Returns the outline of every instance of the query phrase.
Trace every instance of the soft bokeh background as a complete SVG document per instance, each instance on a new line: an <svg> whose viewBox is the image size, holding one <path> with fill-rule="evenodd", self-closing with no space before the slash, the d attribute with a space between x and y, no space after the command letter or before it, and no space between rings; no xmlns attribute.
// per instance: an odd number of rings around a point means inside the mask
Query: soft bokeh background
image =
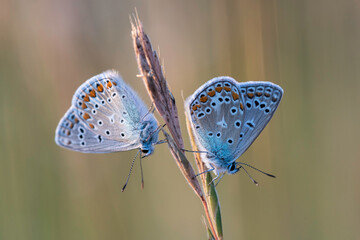
<svg viewBox="0 0 360 240"><path fill-rule="evenodd" d="M190 149L184 120L182 94L185 98L207 80L220 75L230 75L239 81L266 80L279 84L284 88L285 94L280 106L269 125L251 147L240 159L277 176L274 180L251 170L251 174L261 183L259 187L254 186L245 174L226 176L218 187L221 203L225 239L360 239L360 139L360 2L356 0L339 1L335 0L263 0L220 1L212 0L158 1L137 0L131 1L49 1L0 0L0 239L206 239L206 232L202 222L203 209L199 201L185 181L164 144L156 147L155 154L144 161L145 189L140 190L140 171L137 164L126 193L120 191L128 172L131 160L136 151L100 155L75 153L58 147L54 142L54 131L59 120L70 105L71 98L77 87L88 78L110 68L118 70L126 81L134 87L149 105L149 100L141 80L135 77L138 72L131 42L129 16L136 7L155 48L159 49L165 65L166 75L181 112L182 131Z"/></svg>

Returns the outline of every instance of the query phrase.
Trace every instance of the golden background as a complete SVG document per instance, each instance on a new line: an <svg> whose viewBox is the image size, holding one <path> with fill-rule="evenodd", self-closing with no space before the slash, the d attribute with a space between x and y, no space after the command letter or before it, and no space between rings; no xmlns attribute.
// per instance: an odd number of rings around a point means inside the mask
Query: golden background
<svg viewBox="0 0 360 240"><path fill-rule="evenodd" d="M225 177L217 187L220 197L225 239L359 239L360 213L360 71L360 2L355 0L338 1L256 0L226 1L207 0L165 1L96 1L46 0L40 1L0 0L0 235L0 239L111 239L206 239L206 231L202 222L203 209L199 201L180 173L165 144L157 146L154 154L143 161L146 189L140 190L140 172L138 161L126 192L120 193L136 151L107 154L83 154L59 148L54 141L54 133L58 122L70 105L72 96L79 85L92 76L112 68L118 70L125 80L150 104L149 100L141 79L137 78L138 71L131 41L129 16L136 8L155 49L160 49L160 56L164 62L167 80L177 101L186 147L190 149L183 111L183 100L209 79L222 75L229 75L240 81L270 81L280 85L286 92L271 122L240 160L276 175L274 180L249 169L260 185L256 187L244 173Z"/></svg>

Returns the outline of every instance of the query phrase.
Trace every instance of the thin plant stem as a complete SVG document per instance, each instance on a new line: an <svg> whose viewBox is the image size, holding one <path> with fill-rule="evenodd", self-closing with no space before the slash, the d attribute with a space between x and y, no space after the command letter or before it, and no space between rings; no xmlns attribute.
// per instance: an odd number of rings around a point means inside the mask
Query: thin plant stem
<svg viewBox="0 0 360 240"><path fill-rule="evenodd" d="M170 134L163 129L162 130L175 161L186 180L195 193L201 200L209 226L211 233L215 240L222 239L221 217L219 204L215 187L209 180L211 177L210 173L201 175L201 185L198 181L194 170L184 153L184 143L182 137L175 99L168 87L157 53L153 50L148 36L144 33L142 25L137 14L130 18L132 28L132 32L133 44L140 73L138 76L142 78L151 99L156 109L165 122ZM205 168L199 157L201 156L196 157L196 163L199 171L202 172ZM193 149L197 147L192 140Z"/></svg>

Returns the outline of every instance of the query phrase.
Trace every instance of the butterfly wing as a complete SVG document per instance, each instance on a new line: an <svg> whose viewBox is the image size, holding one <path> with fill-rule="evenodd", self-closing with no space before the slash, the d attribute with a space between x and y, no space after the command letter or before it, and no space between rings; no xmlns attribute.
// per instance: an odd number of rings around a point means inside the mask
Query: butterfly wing
<svg viewBox="0 0 360 240"><path fill-rule="evenodd" d="M126 149L131 149L136 147L136 144L129 143L123 142L119 144L119 142L115 140L107 138L103 134L99 134L95 131L92 131L88 126L86 122L80 120L79 116L76 115L76 109L73 107L71 107L60 121L56 131L55 142L60 146L73 150L88 153L104 153L118 151L122 151Z"/></svg>
<svg viewBox="0 0 360 240"><path fill-rule="evenodd" d="M236 148L236 153L234 154L237 158L241 156L250 146L253 142L258 136L265 127L272 117L279 104L283 94L283 89L279 86L270 82L247 82L243 83L238 83L238 85L242 100L244 104L244 114L243 123L241 129L240 138Z"/></svg>
<svg viewBox="0 0 360 240"><path fill-rule="evenodd" d="M72 106L61 120L57 128L55 140L58 145L73 150L83 152L99 153L121 151L131 150L140 147L141 122L145 120L156 126L157 124L153 115L149 113L146 106L133 90L126 84L115 71L108 71L91 78L81 85L76 91L72 100Z"/></svg>
<svg viewBox="0 0 360 240"><path fill-rule="evenodd" d="M202 149L215 155L217 159L222 159L222 163L225 167L230 162L234 160L234 155L237 146L240 142L240 134L244 116L244 104L239 92L238 83L233 79L229 77L218 77L209 81L202 86L191 96L186 101L185 106L188 117L191 121L192 129L198 144Z"/></svg>

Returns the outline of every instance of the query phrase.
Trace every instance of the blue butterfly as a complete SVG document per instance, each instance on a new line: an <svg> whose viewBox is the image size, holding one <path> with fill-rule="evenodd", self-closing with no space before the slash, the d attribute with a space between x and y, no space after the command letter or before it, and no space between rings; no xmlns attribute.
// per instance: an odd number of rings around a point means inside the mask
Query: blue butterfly
<svg viewBox="0 0 360 240"><path fill-rule="evenodd" d="M87 153L105 153L138 149L146 156L152 154L158 138L158 126L157 121L140 98L121 78L115 71L110 70L93 77L88 80L79 87L75 93L72 100L72 105L60 121L57 127L55 135L55 141L59 146L76 151Z"/></svg>
<svg viewBox="0 0 360 240"><path fill-rule="evenodd" d="M185 108L187 116L191 123L191 128L194 135L196 143L202 153L202 160L210 171L214 170L217 177L226 173L233 174L239 171L242 165L250 166L244 163L237 163L236 159L240 157L250 146L271 119L281 100L283 91L281 87L270 82L250 82L240 83L229 77L218 77L209 81L203 85L192 95L185 101ZM251 178L255 183L257 182Z"/></svg>

